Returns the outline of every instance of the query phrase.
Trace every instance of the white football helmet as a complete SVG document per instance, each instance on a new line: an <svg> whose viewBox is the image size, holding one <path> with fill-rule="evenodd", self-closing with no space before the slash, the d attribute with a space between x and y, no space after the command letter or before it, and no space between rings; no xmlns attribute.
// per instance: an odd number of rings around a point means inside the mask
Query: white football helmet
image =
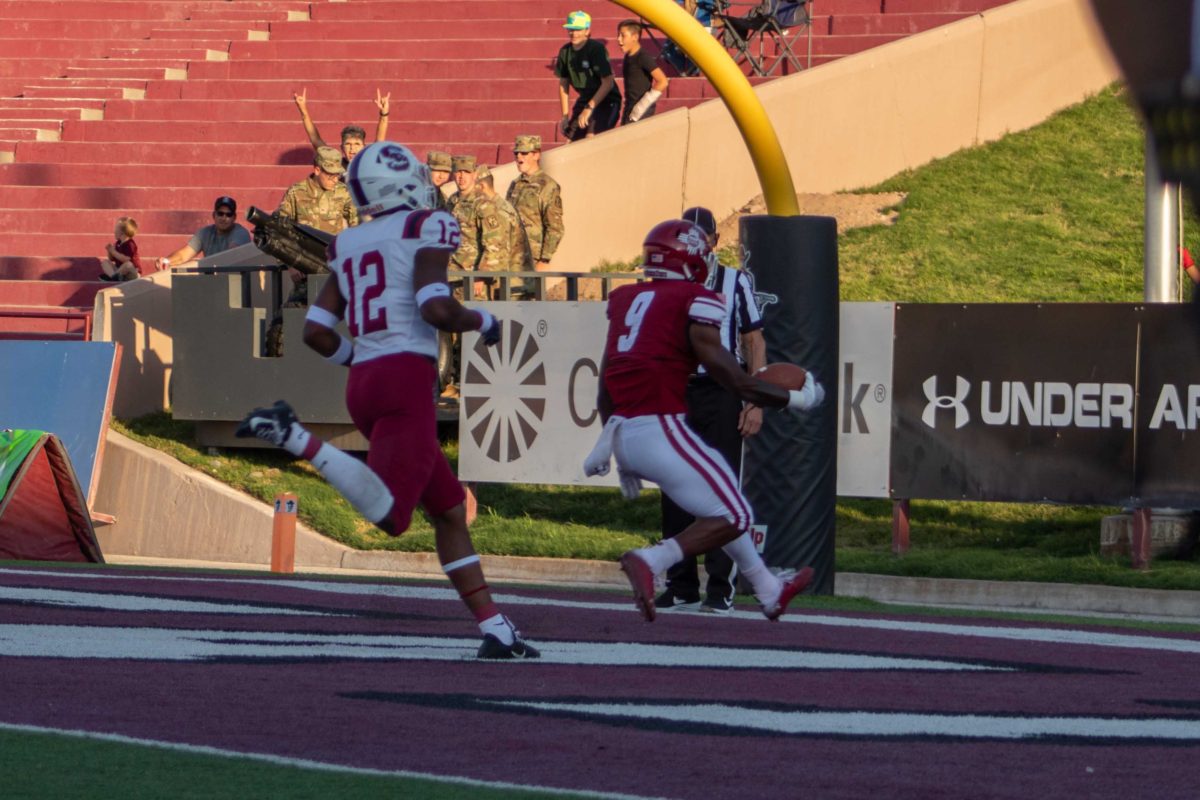
<svg viewBox="0 0 1200 800"><path fill-rule="evenodd" d="M404 145L387 141L373 143L360 151L350 163L345 182L360 214L374 216L402 209L414 210L433 207L435 197L427 166Z"/></svg>

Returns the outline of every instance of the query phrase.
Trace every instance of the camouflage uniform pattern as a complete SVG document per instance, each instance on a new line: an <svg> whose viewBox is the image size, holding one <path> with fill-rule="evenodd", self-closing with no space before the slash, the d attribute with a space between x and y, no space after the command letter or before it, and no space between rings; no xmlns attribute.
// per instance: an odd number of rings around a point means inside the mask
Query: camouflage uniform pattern
<svg viewBox="0 0 1200 800"><path fill-rule="evenodd" d="M359 224L358 212L354 205L348 188L343 184L337 184L331 191L325 191L311 178L307 178L290 186L282 199L279 209L280 214L328 233L336 234L345 229Z"/></svg>
<svg viewBox="0 0 1200 800"><path fill-rule="evenodd" d="M484 197L475 206L475 221L480 251L477 269L487 271L526 271L534 269L527 238L515 208L503 197L496 195L490 198Z"/></svg>
<svg viewBox="0 0 1200 800"><path fill-rule="evenodd" d="M447 200L447 209L459 223L462 235L459 247L452 256L450 266L455 269L466 270L476 269L480 254L480 245L476 222L476 206L483 198L481 188L477 185L464 196L462 192L457 192Z"/></svg>
<svg viewBox="0 0 1200 800"><path fill-rule="evenodd" d="M560 188L555 180L540 169L529 175L520 175L510 184L506 199L516 209L526 234L533 261L550 261L564 234Z"/></svg>

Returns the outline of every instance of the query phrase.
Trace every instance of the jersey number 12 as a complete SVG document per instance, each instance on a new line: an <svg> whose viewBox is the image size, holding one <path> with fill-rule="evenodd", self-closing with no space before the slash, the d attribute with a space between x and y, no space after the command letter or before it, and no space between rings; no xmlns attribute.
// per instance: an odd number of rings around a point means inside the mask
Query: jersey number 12
<svg viewBox="0 0 1200 800"><path fill-rule="evenodd" d="M387 328L387 315L380 299L385 287L384 257L380 252L373 250L361 255L356 269L351 258L345 259L340 269L346 280L348 290L346 320L349 330L355 338Z"/></svg>

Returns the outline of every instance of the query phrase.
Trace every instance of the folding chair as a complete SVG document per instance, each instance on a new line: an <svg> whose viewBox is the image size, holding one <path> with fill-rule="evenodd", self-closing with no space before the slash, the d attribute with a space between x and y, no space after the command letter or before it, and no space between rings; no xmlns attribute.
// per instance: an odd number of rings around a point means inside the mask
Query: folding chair
<svg viewBox="0 0 1200 800"><path fill-rule="evenodd" d="M728 49L736 51L735 62L749 64L753 75L770 76L782 67L786 73L788 65L794 71L811 66L812 36L811 0L764 0L756 5L743 17L731 15L732 5L729 0L717 0L717 6L712 18L719 23L721 41ZM793 47L801 28L807 32L807 64L803 66Z"/></svg>

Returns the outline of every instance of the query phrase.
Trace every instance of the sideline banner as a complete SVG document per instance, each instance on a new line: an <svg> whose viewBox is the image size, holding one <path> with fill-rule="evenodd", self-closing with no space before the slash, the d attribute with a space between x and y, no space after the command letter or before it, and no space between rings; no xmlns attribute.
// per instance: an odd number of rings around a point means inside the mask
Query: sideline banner
<svg viewBox="0 0 1200 800"><path fill-rule="evenodd" d="M1142 307L1131 304L1049 304L901 305L896 306L895 394L892 451L892 489L894 497L994 501L1046 501L1086 504L1122 502L1132 496L1135 452L1135 419L1138 415L1138 344Z"/></svg>
<svg viewBox="0 0 1200 800"><path fill-rule="evenodd" d="M496 348L484 347L477 333L463 334L459 422L459 478L479 482L617 486L616 469L603 478L584 478L582 464L602 428L596 406L598 371L606 334L605 302L490 302L483 305L503 322L502 343Z"/></svg>
<svg viewBox="0 0 1200 800"><path fill-rule="evenodd" d="M485 305L504 325L502 345L495 350L478 346L478 334L464 334L459 421L459 478L474 482L617 486L616 471L602 478L584 478L581 464L602 428L595 407L599 364L607 328L604 302L492 302ZM837 399L837 380L827 380L828 402L837 402L839 418L838 494L848 496L887 497L891 412L892 303L842 303L841 308L842 356L837 378L846 382L847 397Z"/></svg>

